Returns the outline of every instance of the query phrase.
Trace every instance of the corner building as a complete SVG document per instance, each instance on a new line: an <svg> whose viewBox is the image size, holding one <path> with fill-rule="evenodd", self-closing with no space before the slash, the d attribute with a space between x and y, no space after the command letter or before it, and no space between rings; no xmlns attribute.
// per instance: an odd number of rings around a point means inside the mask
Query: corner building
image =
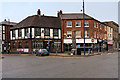
<svg viewBox="0 0 120 80"><path fill-rule="evenodd" d="M83 33L84 35L83 26L83 14L81 13L63 13L61 9L58 13L58 17L59 17L61 21L62 37L63 42L62 43L63 47L62 50L63 52L70 51L71 51L73 44L73 37L75 37L76 47L76 48L80 48L83 52L84 48L84 37ZM87 52L89 48L90 50L93 46L95 51L99 51L99 52L108 50L107 41L107 27L111 27L109 26L108 25L101 22L97 20L92 17L87 15L86 13L85 16L85 47ZM73 32L75 32L75 35L73 35Z"/></svg>
<svg viewBox="0 0 120 80"><path fill-rule="evenodd" d="M62 48L61 42L62 44L61 35L61 26L59 18L51 16L47 16L43 15L40 14L40 12L39 10L37 15L35 15L29 16L10 29L10 33L11 45L11 52L14 53L19 53L17 52L26 53L31 53L36 51L36 50L44 48L45 49L49 48L49 51L52 52L56 52L56 48L58 51L59 52L61 52Z"/></svg>

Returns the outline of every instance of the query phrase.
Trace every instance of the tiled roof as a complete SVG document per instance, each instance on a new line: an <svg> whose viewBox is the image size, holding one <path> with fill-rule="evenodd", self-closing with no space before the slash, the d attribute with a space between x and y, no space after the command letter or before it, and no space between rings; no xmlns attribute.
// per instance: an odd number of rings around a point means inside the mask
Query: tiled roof
<svg viewBox="0 0 120 80"><path fill-rule="evenodd" d="M61 28L60 23L60 22L59 18L50 16L44 16L36 15L32 15L34 16L29 16L23 20L13 27L11 29L19 28L30 27L41 27L54 28Z"/></svg>
<svg viewBox="0 0 120 80"><path fill-rule="evenodd" d="M61 17L63 19L83 19L83 14L81 13L69 13L67 14L62 14ZM93 18L85 14L85 19L93 19Z"/></svg>

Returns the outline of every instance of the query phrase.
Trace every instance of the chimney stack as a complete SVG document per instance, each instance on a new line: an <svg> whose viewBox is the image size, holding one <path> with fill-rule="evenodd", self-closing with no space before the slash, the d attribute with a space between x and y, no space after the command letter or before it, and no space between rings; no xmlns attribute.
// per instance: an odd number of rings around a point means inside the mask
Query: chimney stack
<svg viewBox="0 0 120 80"><path fill-rule="evenodd" d="M37 14L37 15L41 15L41 13L40 9L38 9Z"/></svg>

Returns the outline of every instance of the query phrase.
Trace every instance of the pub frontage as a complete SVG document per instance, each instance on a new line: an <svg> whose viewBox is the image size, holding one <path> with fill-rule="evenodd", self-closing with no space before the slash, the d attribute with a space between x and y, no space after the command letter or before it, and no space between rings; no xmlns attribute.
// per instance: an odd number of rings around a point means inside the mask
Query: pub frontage
<svg viewBox="0 0 120 80"><path fill-rule="evenodd" d="M25 53L32 53L39 49L46 49L50 51L51 52L56 52L56 50L59 52L61 52L62 48L61 42L62 44L61 35L61 26L59 18L51 16L47 16L39 14L41 13L39 9L38 11L38 14L36 15L29 16L10 29L10 35L11 43L10 41L11 48L10 46L11 50L11 53L20 53L18 52Z"/></svg>

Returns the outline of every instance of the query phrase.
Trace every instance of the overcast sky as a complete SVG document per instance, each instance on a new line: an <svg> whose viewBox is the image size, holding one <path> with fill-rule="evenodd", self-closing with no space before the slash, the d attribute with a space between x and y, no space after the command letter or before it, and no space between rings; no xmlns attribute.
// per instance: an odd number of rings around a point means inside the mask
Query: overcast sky
<svg viewBox="0 0 120 80"><path fill-rule="evenodd" d="M74 0L76 1L74 2L70 0L71 1L62 2L60 1L65 1L63 0L59 1L61 2L54 2L54 0L50 1L52 2L48 2L45 0L43 0L47 2L40 2L42 1L36 2L38 1L34 0L34 2L30 0L29 2L27 1L22 0L22 2L20 2L18 1L20 0L16 0L19 2L9 1L11 2L4 0L6 1L1 2L0 5L0 13L1 19L0 17L0 22L4 20L6 18L11 20L9 21L18 22L19 22L28 16L35 15L37 11L37 9L40 9L42 14L50 16L57 16L57 11L62 10L64 14L65 13L74 13L78 12L76 13L81 13L82 5L82 0L79 2L78 0ZM92 1L86 0L85 5L85 13L96 19L97 19L102 22L103 21L113 21L117 23L118 23L118 0L108 0L110 1L104 0L107 2L100 2L100 0L96 0L98 2L94 2L95 0L90 0Z"/></svg>

